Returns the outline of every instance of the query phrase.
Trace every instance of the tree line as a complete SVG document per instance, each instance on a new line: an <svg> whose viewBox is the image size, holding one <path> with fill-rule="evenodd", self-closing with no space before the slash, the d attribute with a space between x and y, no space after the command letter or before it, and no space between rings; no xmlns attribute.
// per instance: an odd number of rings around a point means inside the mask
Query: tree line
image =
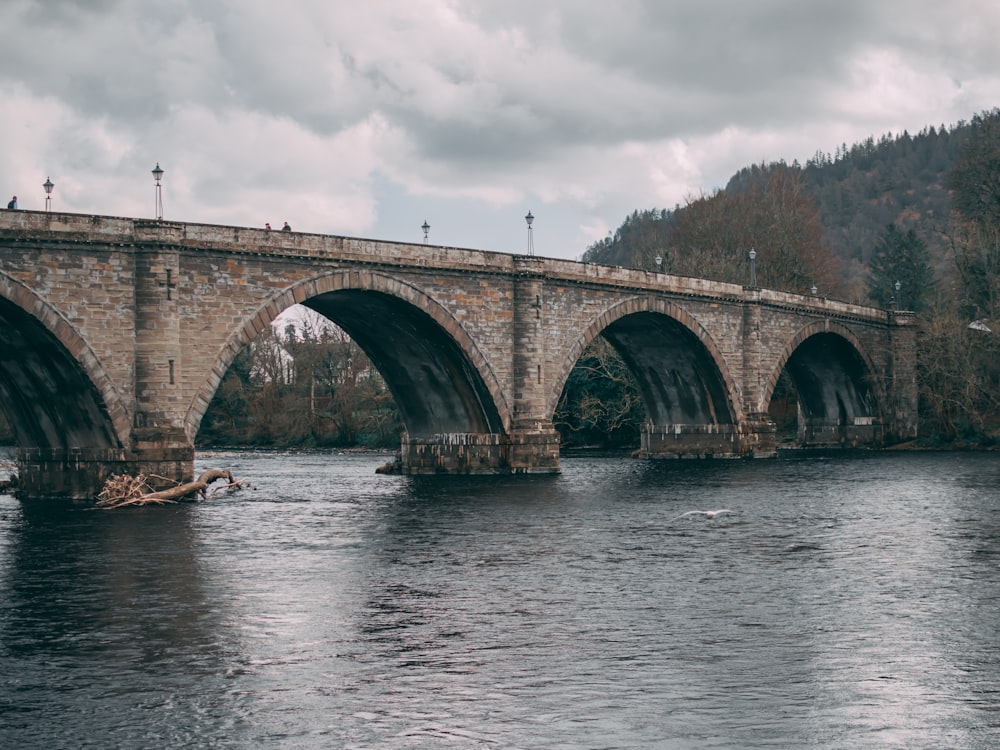
<svg viewBox="0 0 1000 750"><path fill-rule="evenodd" d="M284 327L265 331L240 352L224 377L204 417L197 438L198 446L347 447L398 448L401 425L397 408L387 386L362 350L343 330L307 308L296 308L295 317L286 319Z"/></svg>

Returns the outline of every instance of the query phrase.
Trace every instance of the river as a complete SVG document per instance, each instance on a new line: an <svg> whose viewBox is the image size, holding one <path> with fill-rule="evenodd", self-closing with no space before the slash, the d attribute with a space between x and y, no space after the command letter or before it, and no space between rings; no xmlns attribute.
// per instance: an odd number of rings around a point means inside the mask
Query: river
<svg viewBox="0 0 1000 750"><path fill-rule="evenodd" d="M706 750L710 748L997 748L1000 740L1000 454L878 453L797 456L757 461L640 461L617 455L567 455L557 477L400 477L374 474L388 454L199 453L198 468L228 468L257 489L190 504L106 512L0 497L0 748L113 748L585 748ZM689 510L729 510L710 519Z"/></svg>

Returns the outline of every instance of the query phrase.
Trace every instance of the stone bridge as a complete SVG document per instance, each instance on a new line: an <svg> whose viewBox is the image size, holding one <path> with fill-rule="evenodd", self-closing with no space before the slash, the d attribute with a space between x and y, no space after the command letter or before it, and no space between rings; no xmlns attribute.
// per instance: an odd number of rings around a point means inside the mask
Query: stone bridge
<svg viewBox="0 0 1000 750"><path fill-rule="evenodd" d="M701 279L530 256L248 228L60 213L0 211L0 406L16 430L21 496L93 497L109 473L141 472L182 480L192 478L195 436L212 397L235 356L288 308L300 302L338 323L370 357L394 396L404 423L400 459L405 472L558 472L560 443L552 418L568 376L586 346L599 335L610 341L636 376L648 415L639 455L647 457L774 456L777 442L768 407L783 369L795 384L799 399L799 442L804 445L884 444L916 435L915 338L911 315L811 297Z"/></svg>

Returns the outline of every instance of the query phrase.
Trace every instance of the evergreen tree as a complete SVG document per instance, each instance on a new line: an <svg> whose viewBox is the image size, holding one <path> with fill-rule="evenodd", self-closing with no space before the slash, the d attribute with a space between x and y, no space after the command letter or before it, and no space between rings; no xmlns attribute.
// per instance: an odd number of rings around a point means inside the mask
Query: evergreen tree
<svg viewBox="0 0 1000 750"><path fill-rule="evenodd" d="M1000 109L974 119L971 132L961 149L958 163L949 176L949 186L953 192L954 206L959 219L952 237L954 257L959 278L962 315L972 318L1000 318Z"/></svg>
<svg viewBox="0 0 1000 750"><path fill-rule="evenodd" d="M894 224L889 224L883 233L875 249L871 264L868 284L870 301L878 306L887 307L894 301L897 308L915 311L923 310L931 296L934 279L926 243L921 240L912 228L905 232ZM895 286L898 281L900 285L898 293Z"/></svg>
<svg viewBox="0 0 1000 750"><path fill-rule="evenodd" d="M949 186L953 191L953 205L964 220L982 225L1000 222L1000 110L995 110L990 113L974 118L970 132L960 151L959 161L949 176Z"/></svg>

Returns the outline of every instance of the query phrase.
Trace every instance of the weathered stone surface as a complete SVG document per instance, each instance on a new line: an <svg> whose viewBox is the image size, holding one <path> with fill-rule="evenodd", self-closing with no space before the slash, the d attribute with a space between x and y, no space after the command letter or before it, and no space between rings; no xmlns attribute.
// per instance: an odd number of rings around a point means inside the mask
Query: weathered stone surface
<svg viewBox="0 0 1000 750"><path fill-rule="evenodd" d="M402 447L403 467L413 472L558 471L558 439L551 420L569 373L585 347L598 335L607 336L634 370L650 415L641 456L774 455L774 428L765 415L781 370L794 371L804 402L803 442L822 444L905 440L916 435L915 329L909 316L812 297L697 279L559 260L425 245L186 223L20 211L0 213L0 360L0 395L26 457L34 450L54 452L45 469L30 468L37 488L83 486L80 469L65 469L66 481L55 478L71 450L92 451L96 464L124 467L191 479L194 437L214 392L238 352L292 304L305 303L342 325L371 357L397 398L408 432Z"/></svg>

